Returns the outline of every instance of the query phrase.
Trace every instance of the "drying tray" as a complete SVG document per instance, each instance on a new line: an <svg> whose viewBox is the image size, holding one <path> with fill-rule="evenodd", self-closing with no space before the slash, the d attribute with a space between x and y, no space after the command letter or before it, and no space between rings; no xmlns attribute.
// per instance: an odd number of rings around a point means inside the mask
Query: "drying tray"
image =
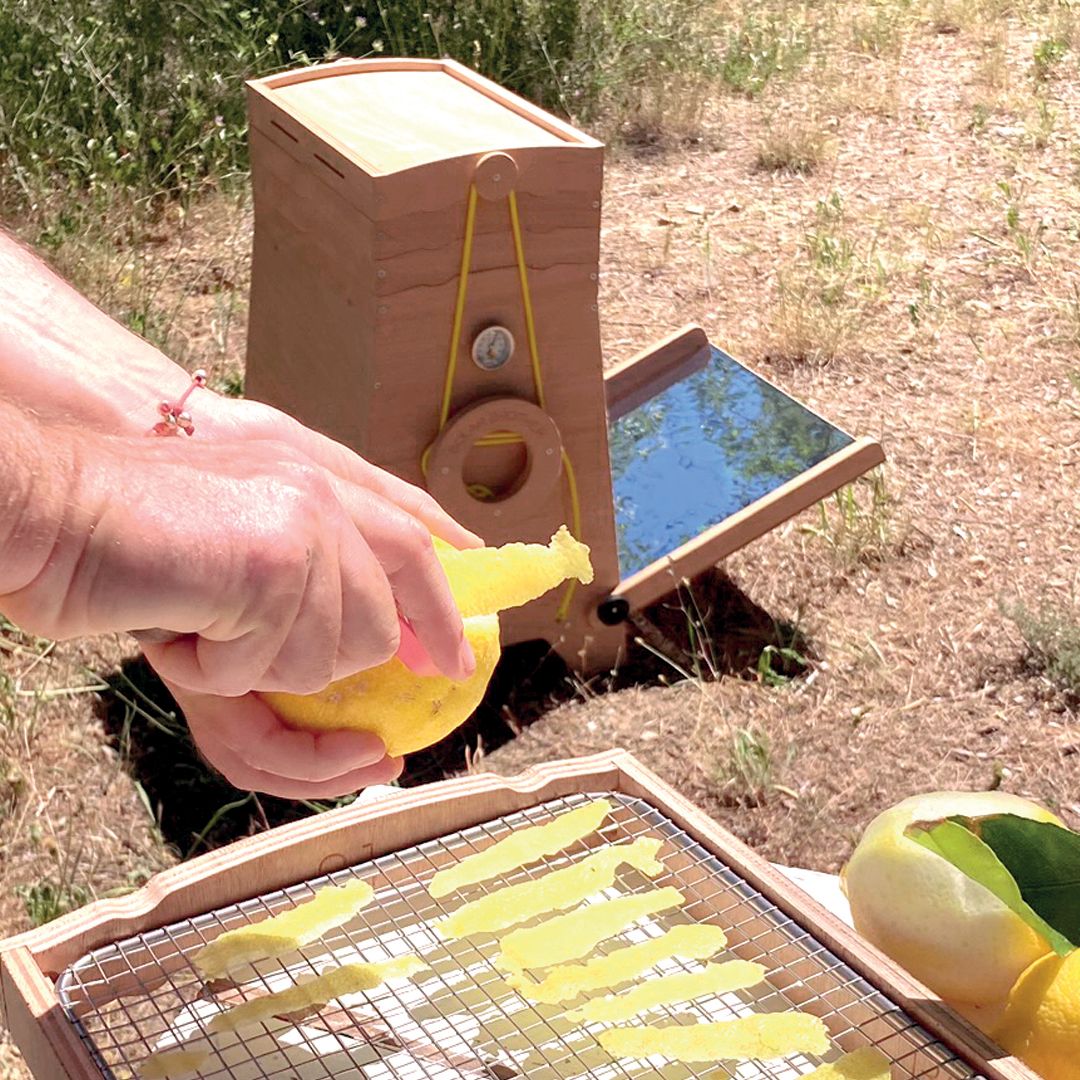
<svg viewBox="0 0 1080 1080"><path fill-rule="evenodd" d="M874 1044L893 1062L893 1080L1034 1080L1034 1074L998 1049L751 851L625 753L546 765L513 780L483 775L427 786L373 805L345 808L252 838L165 872L122 901L104 901L0 946L0 985L8 1024L37 1077L128 1080L154 1050L171 1048L171 1039L199 1034L199 1021L241 999L233 987L209 993L190 958L218 933L301 903L323 884L361 878L373 885L376 899L344 926L298 952L258 966L258 977L243 986L249 997L275 990L341 962L382 960L408 952L421 953L431 970L334 1003L316 1013L221 1037L197 1076L215 1080L339 1078L450 1080L457 1077L602 1080L720 1078L794 1080L841 1053ZM650 1013L642 1023L694 1023L770 1011L804 1009L824 1019L834 1045L824 1059L801 1054L777 1061L691 1065L612 1059L595 1042L601 1023L582 1030L560 1018L565 1007L531 1005L507 987L493 964L499 945L494 934L443 943L430 924L465 900L576 861L597 845L647 836L663 838L664 874L652 880L626 869L610 896L674 884L686 898L682 907L644 919L602 945L603 952L657 935L682 922L720 924L730 941L718 958L758 961L769 970L765 984ZM517 829L546 821L598 795L615 805L601 830L554 857L437 902L425 888L434 873ZM667 973L694 967L672 959L659 967Z"/></svg>

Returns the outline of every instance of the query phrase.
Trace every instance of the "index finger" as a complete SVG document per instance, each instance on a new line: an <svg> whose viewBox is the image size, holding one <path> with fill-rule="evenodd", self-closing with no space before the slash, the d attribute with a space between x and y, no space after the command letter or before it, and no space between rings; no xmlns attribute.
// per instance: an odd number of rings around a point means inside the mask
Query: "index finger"
<svg viewBox="0 0 1080 1080"><path fill-rule="evenodd" d="M451 678L466 679L475 672L475 661L465 636L463 621L427 530L401 509L367 489L339 482L335 485L342 506L348 512L385 573L399 611L418 641L440 672Z"/></svg>

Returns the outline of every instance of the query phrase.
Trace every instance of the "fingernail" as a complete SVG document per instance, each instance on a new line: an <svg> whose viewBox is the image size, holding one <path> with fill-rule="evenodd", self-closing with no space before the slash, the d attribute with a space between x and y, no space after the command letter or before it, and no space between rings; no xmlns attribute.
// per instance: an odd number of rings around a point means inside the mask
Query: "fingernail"
<svg viewBox="0 0 1080 1080"><path fill-rule="evenodd" d="M466 679L470 677L476 672L476 660L468 640L463 637L461 642L461 646L459 652L459 663Z"/></svg>

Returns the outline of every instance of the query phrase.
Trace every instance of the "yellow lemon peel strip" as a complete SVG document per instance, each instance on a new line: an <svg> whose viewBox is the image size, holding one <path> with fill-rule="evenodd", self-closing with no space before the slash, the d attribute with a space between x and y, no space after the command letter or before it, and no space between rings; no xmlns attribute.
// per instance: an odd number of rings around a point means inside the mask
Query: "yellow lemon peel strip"
<svg viewBox="0 0 1080 1080"><path fill-rule="evenodd" d="M375 988L390 978L407 977L427 968L427 964L417 956L407 955L383 962L347 964L284 990L245 1002L213 1017L205 1027L209 1035L219 1035L281 1016L317 1010L335 998ZM210 1057L209 1050L182 1049L158 1052L150 1055L139 1069L140 1080L172 1080L198 1070Z"/></svg>
<svg viewBox="0 0 1080 1080"><path fill-rule="evenodd" d="M515 832L484 850L468 856L459 862L435 873L427 889L433 898L440 899L461 888L502 875L560 852L596 830L612 810L612 804L600 798L559 816L554 821Z"/></svg>
<svg viewBox="0 0 1080 1080"><path fill-rule="evenodd" d="M873 1047L865 1047L843 1056L835 1062L824 1065L802 1077L801 1080L891 1080L892 1075L889 1059L879 1050Z"/></svg>
<svg viewBox="0 0 1080 1080"><path fill-rule="evenodd" d="M582 1007L568 1014L568 1019L585 1024L597 1022L620 1022L632 1019L644 1012L660 1007L685 1003L706 995L724 993L757 985L765 979L766 968L759 964L738 959L720 964L709 964L699 971L666 975L648 981L623 994L590 1000Z"/></svg>
<svg viewBox="0 0 1080 1080"><path fill-rule="evenodd" d="M683 1063L703 1063L723 1060L774 1059L798 1053L823 1054L829 1049L829 1040L824 1021L808 1013L785 1012L760 1014L727 1021L682 1026L613 1028L600 1033L598 1037L601 1046L615 1057L640 1059L658 1055Z"/></svg>
<svg viewBox="0 0 1080 1080"><path fill-rule="evenodd" d="M719 952L727 943L727 936L720 927L708 924L683 924L675 927L658 937L618 949L605 956L595 958L583 964L557 966L539 983L529 983L524 978L512 976L506 980L528 1000L539 1003L554 1004L572 1000L582 994L599 989L613 989L648 971L663 960L676 958L705 960Z"/></svg>
<svg viewBox="0 0 1080 1080"><path fill-rule="evenodd" d="M376 988L390 978L408 977L427 968L427 964L417 956L407 955L382 962L346 964L326 972L301 984L246 1002L214 1017L208 1025L209 1033L218 1034L265 1021L276 1016L286 1016L305 1011L316 1010L334 999L350 994Z"/></svg>
<svg viewBox="0 0 1080 1080"><path fill-rule="evenodd" d="M640 918L679 906L685 899L673 886L590 905L564 915L557 916L535 926L513 931L501 940L501 950L494 963L500 970L518 973L525 969L545 967L578 959L589 954L600 942L625 930Z"/></svg>
<svg viewBox="0 0 1080 1080"><path fill-rule="evenodd" d="M658 875L664 868L655 856L663 843L662 839L639 838L631 843L601 848L578 862L535 879L505 887L464 905L434 927L444 939L460 939L477 933L496 932L550 911L562 911L575 906L588 897L613 885L618 868L625 863L650 876Z"/></svg>
<svg viewBox="0 0 1080 1080"><path fill-rule="evenodd" d="M140 1067L138 1074L141 1080L174 1080L198 1071L210 1056L209 1051L197 1050L160 1051L150 1055Z"/></svg>
<svg viewBox="0 0 1080 1080"><path fill-rule="evenodd" d="M244 926L225 932L193 956L193 964L206 979L223 978L243 967L257 961L276 958L310 943L328 931L345 923L370 902L374 894L370 884L360 880L351 880L342 886L328 885L321 888L307 901L253 925Z"/></svg>
<svg viewBox="0 0 1080 1080"><path fill-rule="evenodd" d="M589 556L589 548L573 537L566 526L561 526L547 545L519 543L510 543L497 548L481 548L458 550L438 539L434 540L436 554L447 576L455 601L464 617L495 612L522 605L538 598L571 577L586 585L594 579Z"/></svg>

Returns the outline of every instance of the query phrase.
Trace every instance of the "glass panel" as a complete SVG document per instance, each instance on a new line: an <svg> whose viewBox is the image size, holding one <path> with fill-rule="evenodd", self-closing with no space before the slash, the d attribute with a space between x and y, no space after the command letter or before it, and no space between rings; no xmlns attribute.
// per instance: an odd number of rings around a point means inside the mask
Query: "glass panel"
<svg viewBox="0 0 1080 1080"><path fill-rule="evenodd" d="M853 439L744 367L714 346L707 366L613 422L609 434L620 570L625 579L850 444Z"/></svg>

